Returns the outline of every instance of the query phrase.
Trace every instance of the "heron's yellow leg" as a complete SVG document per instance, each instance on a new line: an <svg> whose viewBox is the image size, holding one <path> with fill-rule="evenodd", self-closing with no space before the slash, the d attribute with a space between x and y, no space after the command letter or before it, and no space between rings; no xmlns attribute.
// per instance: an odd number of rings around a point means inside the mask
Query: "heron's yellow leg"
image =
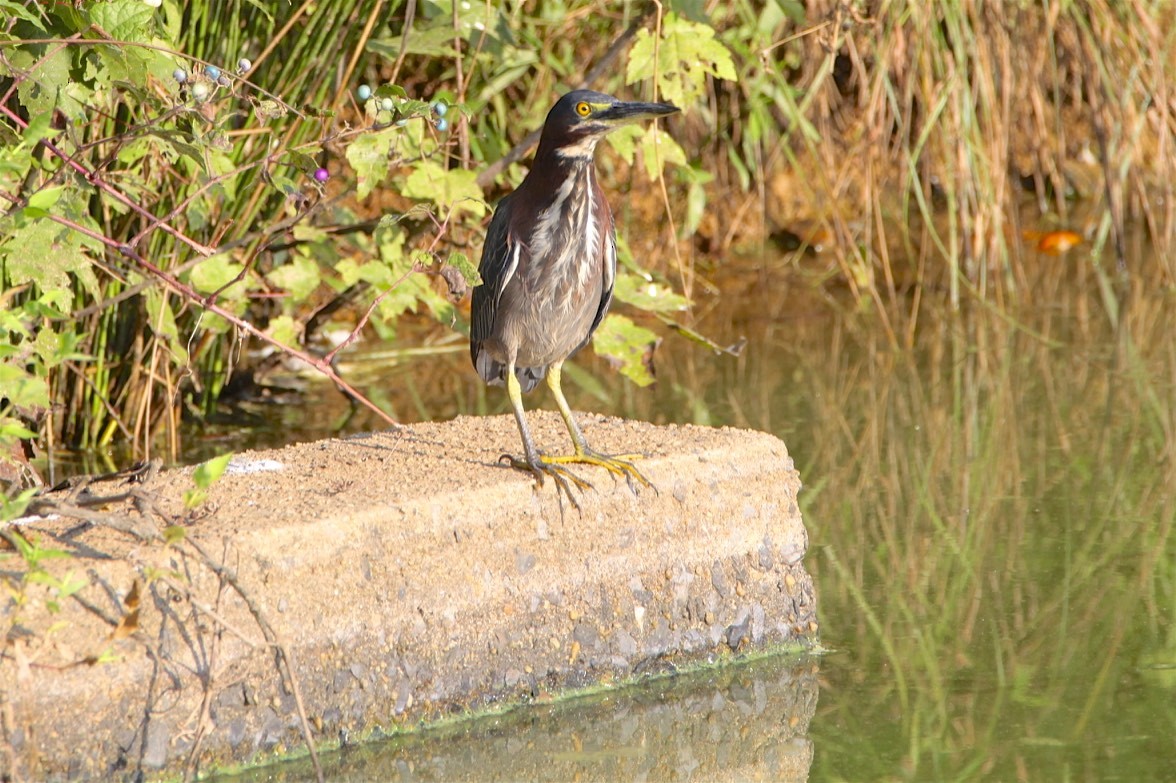
<svg viewBox="0 0 1176 783"><path fill-rule="evenodd" d="M574 445L574 454L565 456L543 457L549 462L563 464L587 464L602 467L614 474L624 476L631 485L634 480L647 487L654 488L652 484L632 462L641 458L640 454L606 455L591 449L577 423L562 391L561 382L562 360L549 366L546 379Z"/></svg>
<svg viewBox="0 0 1176 783"><path fill-rule="evenodd" d="M582 491L593 488L591 484L565 468L559 461L542 455L535 446L527 424L522 402L522 391L512 365L507 368L506 380L507 391L524 447L524 458L520 459L507 454L502 455L514 468L531 472L535 477L537 482L542 485L545 475L551 476L559 489L566 495L573 506L579 511L580 506L570 491L571 484Z"/></svg>

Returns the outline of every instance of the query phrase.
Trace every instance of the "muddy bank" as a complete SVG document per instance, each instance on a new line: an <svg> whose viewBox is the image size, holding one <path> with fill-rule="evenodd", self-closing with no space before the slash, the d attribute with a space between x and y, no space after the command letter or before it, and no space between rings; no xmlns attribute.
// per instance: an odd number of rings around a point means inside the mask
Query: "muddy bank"
<svg viewBox="0 0 1176 783"><path fill-rule="evenodd" d="M5 575L23 585L24 604L6 609L11 630L0 673L4 688L4 730L15 773L36 779L152 775L249 761L299 748L307 732L326 744L490 706L544 698L565 689L609 682L771 646L812 644L818 634L813 589L802 562L808 541L796 502L800 480L782 442L767 434L729 429L665 427L584 416L586 435L603 451L645 453L642 468L659 489L635 492L594 468L578 471L596 487L579 497L582 513L560 503L554 489L496 464L500 452L518 441L512 418L505 416L418 425L391 432L240 454L198 507L186 509L183 498L193 487L192 470L166 472L133 486L114 481L88 488L90 495L127 496L91 509L89 524L70 518L29 521L23 533L40 546L69 554L37 561L38 581L14 570ZM532 419L539 444L562 444L564 435L559 415L537 413Z"/></svg>

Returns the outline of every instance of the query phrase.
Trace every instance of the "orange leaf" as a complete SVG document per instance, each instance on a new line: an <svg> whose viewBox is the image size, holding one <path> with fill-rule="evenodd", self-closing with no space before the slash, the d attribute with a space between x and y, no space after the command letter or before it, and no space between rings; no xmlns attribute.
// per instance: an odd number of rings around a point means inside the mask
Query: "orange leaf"
<svg viewBox="0 0 1176 783"><path fill-rule="evenodd" d="M140 591L138 579L136 579L124 600L124 605L127 610L110 636L111 641L128 637L137 630L139 619Z"/></svg>
<svg viewBox="0 0 1176 783"><path fill-rule="evenodd" d="M1037 243L1037 249L1041 252L1052 255L1059 255L1082 243L1082 237L1078 233L1067 230L1060 230L1046 233L1041 236Z"/></svg>

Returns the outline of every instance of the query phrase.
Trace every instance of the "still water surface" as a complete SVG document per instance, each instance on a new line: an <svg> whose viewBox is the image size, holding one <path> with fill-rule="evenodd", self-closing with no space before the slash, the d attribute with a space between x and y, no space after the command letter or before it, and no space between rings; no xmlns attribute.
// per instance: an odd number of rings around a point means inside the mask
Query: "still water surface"
<svg viewBox="0 0 1176 783"><path fill-rule="evenodd" d="M727 424L773 431L787 443L807 486L800 499L813 545L806 563L817 581L826 655L815 661L760 660L467 723L441 731L346 750L323 759L332 780L839 780L1176 781L1176 296L1137 279L1112 307L1100 292L1088 258L1047 258L1002 311L970 303L954 313L925 293L919 305L903 298L880 309L750 263L725 275L723 298L699 305L699 328L722 344L750 340L740 357L720 356L673 336L658 349L658 386L637 390L588 357L578 359L585 373L564 373L573 406L659 422ZM348 372L405 419L508 411L504 397L477 382L459 341L450 351L389 366L387 352L374 348L355 356ZM286 764L252 772L247 780L310 780L306 764ZM343 419L344 406L325 388L310 403L323 425ZM308 438L330 434L293 419L285 424ZM347 429L379 428L360 413Z"/></svg>

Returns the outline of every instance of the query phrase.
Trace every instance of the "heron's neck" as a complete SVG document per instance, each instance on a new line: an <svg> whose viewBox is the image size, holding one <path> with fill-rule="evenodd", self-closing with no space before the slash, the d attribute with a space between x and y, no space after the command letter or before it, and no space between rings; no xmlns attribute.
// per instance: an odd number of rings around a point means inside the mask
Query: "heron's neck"
<svg viewBox="0 0 1176 783"><path fill-rule="evenodd" d="M527 244L533 259L549 259L548 264L533 264L534 269L554 269L561 273L550 275L550 284L566 285L567 278L574 276L580 288L587 284L586 277L593 268L591 264L572 263L578 258L600 258L602 237L607 233L608 206L600 196L595 174L595 164L592 157L560 157L545 162L537 157L533 171L547 172L547 176L530 184L537 219L527 232Z"/></svg>
<svg viewBox="0 0 1176 783"><path fill-rule="evenodd" d="M596 139L592 139L590 144L582 142L572 147L553 148L542 143L532 164L531 173L522 185L530 191L529 196L538 209L562 212L570 205L570 196L574 193L594 192L597 187L594 154ZM544 172L541 177L533 176L534 172Z"/></svg>

